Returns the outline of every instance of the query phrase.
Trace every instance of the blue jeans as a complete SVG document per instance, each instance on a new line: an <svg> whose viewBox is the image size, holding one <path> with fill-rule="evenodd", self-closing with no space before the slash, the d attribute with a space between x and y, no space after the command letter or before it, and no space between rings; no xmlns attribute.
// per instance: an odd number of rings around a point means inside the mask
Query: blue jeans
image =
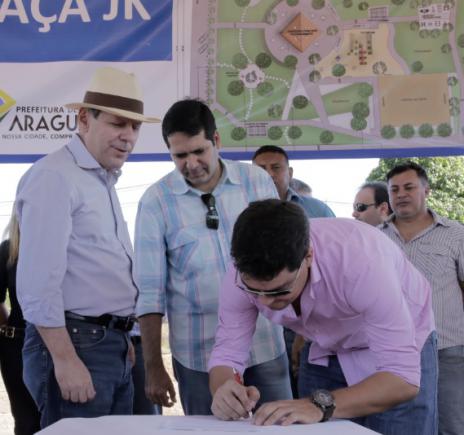
<svg viewBox="0 0 464 435"><path fill-rule="evenodd" d="M131 339L134 347L135 355L135 364L132 368L132 377L134 388L133 415L158 415L162 414L162 407L155 405L146 397L145 390L145 373L143 356L142 347L140 339L140 336L132 336Z"/></svg>
<svg viewBox="0 0 464 435"><path fill-rule="evenodd" d="M260 392L261 397L257 407L262 403L270 401L292 399L292 395L288 373L288 366L286 353L273 360L247 368L244 373L244 385L254 385ZM181 402L185 415L212 415L211 409L212 399L209 388L209 378L208 373L192 370L183 366L173 358L173 364L175 375L178 383Z"/></svg>
<svg viewBox="0 0 464 435"><path fill-rule="evenodd" d="M352 419L352 421L373 430L385 435L436 435L438 423L437 400L437 388L438 374L437 353L436 334L434 331L426 341L421 353L421 386L418 394L414 399L396 406L384 412ZM319 388L333 390L347 387L346 381L336 356L329 357L329 366L327 367L307 363L310 343L306 343L301 354L299 378L298 384L300 397L309 397L312 391Z"/></svg>
<svg viewBox="0 0 464 435"><path fill-rule="evenodd" d="M438 350L439 369L438 394L439 428L439 435L462 435L464 432L464 370L464 345Z"/></svg>
<svg viewBox="0 0 464 435"><path fill-rule="evenodd" d="M131 364L128 358L128 347L129 339L128 334L121 331L75 320L67 320L66 325L77 354L89 371L91 375L96 394L94 399L85 403L74 403L63 399L55 377L52 358L34 325L27 323L25 342L23 350L23 373L25 383L38 407L41 414L41 427L43 428L63 418L80 417L94 417L110 415L127 415L132 413L133 389L131 377Z"/></svg>

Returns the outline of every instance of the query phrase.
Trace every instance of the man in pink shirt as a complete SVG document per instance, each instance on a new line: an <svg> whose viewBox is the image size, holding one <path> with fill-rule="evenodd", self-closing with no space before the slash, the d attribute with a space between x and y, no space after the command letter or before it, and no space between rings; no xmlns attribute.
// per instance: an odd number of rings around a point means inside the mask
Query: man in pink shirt
<svg viewBox="0 0 464 435"><path fill-rule="evenodd" d="M259 399L259 391L252 385L244 386L237 382L237 374L244 372L258 311L274 322L290 328L310 341L302 355L299 379L300 399L266 403L257 409L252 420L258 425L326 422L331 417L348 418L383 434L396 435L435 435L437 430L436 406L437 364L436 338L429 284L407 259L399 248L375 228L347 219L312 219L310 234L308 221L302 209L290 202L275 200L254 202L240 215L234 227L231 252L234 263L225 277L220 296L219 321L215 345L209 362L210 386L213 396L212 412L219 418L227 420L247 416Z"/></svg>

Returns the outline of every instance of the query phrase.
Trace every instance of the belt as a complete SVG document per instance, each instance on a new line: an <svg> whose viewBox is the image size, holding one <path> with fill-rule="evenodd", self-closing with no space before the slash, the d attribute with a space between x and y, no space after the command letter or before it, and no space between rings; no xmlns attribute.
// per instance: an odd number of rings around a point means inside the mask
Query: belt
<svg viewBox="0 0 464 435"><path fill-rule="evenodd" d="M11 326L3 325L4 326L0 326L0 336L12 339L16 337L17 338L24 338L25 333L25 329L23 328Z"/></svg>
<svg viewBox="0 0 464 435"><path fill-rule="evenodd" d="M123 317L110 314L104 314L100 316L96 317L90 316L85 316L79 315L68 311L64 313L66 319L82 321L82 322L100 325L108 328L117 329L126 332L130 331L133 327L135 320L136 319L132 316Z"/></svg>

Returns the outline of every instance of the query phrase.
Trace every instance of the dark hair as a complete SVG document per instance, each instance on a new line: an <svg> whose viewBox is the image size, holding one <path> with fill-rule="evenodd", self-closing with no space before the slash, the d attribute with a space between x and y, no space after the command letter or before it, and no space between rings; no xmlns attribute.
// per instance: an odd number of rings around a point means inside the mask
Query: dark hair
<svg viewBox="0 0 464 435"><path fill-rule="evenodd" d="M199 100L191 99L186 99L174 103L169 109L163 119L162 124L162 136L169 149L168 137L173 134L178 132L183 133L190 137L200 134L203 130L206 138L214 143L214 135L217 130L214 117L208 106Z"/></svg>
<svg viewBox="0 0 464 435"><path fill-rule="evenodd" d="M289 161L288 156L286 152L283 148L273 145L263 145L265 146L261 146L258 150L256 150L252 158L252 162L253 161L260 155L264 153L270 152L271 153L278 153L284 156L286 160L287 164Z"/></svg>
<svg viewBox="0 0 464 435"><path fill-rule="evenodd" d="M272 279L285 269L291 272L297 270L300 266L309 249L309 221L304 211L299 205L292 202L274 199L252 202L239 216L234 226L231 247L231 255L238 271L254 278L268 281Z"/></svg>
<svg viewBox="0 0 464 435"><path fill-rule="evenodd" d="M384 202L386 202L388 206L388 211L390 215L393 212L390 207L389 201L388 188L387 183L380 181L376 181L372 182L367 182L362 185L359 190L367 188L373 189L374 193L374 201L376 206L378 206Z"/></svg>
<svg viewBox="0 0 464 435"><path fill-rule="evenodd" d="M422 180L423 184L428 185L429 181L427 174L424 168L420 165L416 163L411 161L407 161L398 165L394 167L387 173L386 178L387 182L394 176L400 174L409 170L415 171L418 177Z"/></svg>

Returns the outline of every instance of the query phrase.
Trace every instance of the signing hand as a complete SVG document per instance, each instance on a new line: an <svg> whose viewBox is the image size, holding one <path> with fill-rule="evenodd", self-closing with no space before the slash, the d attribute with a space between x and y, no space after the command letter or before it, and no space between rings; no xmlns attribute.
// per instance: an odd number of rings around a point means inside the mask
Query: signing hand
<svg viewBox="0 0 464 435"><path fill-rule="evenodd" d="M323 414L319 408L310 402L311 401L307 398L296 400L286 400L270 402L264 404L254 413L253 422L256 425L269 425L278 424L285 426L295 423L301 423L305 424L314 423L321 421Z"/></svg>
<svg viewBox="0 0 464 435"><path fill-rule="evenodd" d="M261 395L255 386L244 386L234 380L230 379L217 389L214 395L211 410L216 417L223 420L235 420L248 417L250 413L256 405Z"/></svg>

